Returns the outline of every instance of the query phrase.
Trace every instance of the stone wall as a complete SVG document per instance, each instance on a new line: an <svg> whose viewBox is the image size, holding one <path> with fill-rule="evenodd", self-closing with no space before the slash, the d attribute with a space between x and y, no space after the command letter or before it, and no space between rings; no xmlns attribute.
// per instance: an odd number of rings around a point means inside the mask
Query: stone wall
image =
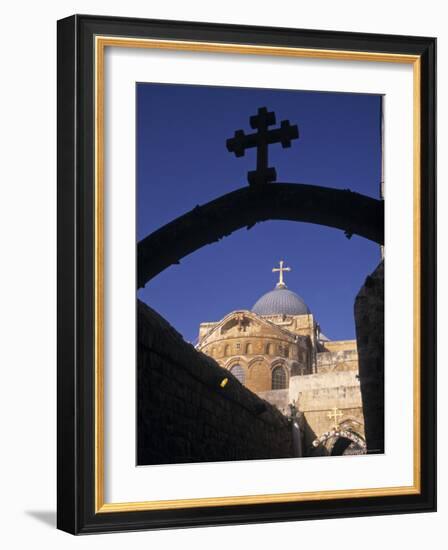
<svg viewBox="0 0 448 550"><path fill-rule="evenodd" d="M327 351L332 352L351 350L356 351L357 349L356 340L339 340L337 341L324 341L323 343Z"/></svg>
<svg viewBox="0 0 448 550"><path fill-rule="evenodd" d="M347 371L354 370L358 371L358 355L356 349L354 350L345 350L322 352L316 354L316 369L317 373L337 371Z"/></svg>
<svg viewBox="0 0 448 550"><path fill-rule="evenodd" d="M359 362L359 372L364 410L367 449L369 453L384 453L384 447L384 262L381 262L372 275L368 276L355 301L355 316Z"/></svg>
<svg viewBox="0 0 448 550"><path fill-rule="evenodd" d="M247 310L233 311L216 324L201 338L196 348L213 359L221 366L228 370L237 368L240 372L239 379L246 387L257 394L271 390L273 386L273 374L278 366L282 368L286 378L284 386L287 387L289 377L298 372L311 372L311 338L294 334L285 329L283 316L276 321L284 323L280 326ZM307 319L310 315L302 316L289 316L285 322L294 322L303 317ZM211 323L201 324L201 331L203 326L209 327ZM280 387L277 382L275 388Z"/></svg>
<svg viewBox="0 0 448 550"><path fill-rule="evenodd" d="M284 389L282 390L273 390L261 392L258 393L258 396L266 400L277 407L283 414L290 414L289 406L290 402L289 395L289 389Z"/></svg>
<svg viewBox="0 0 448 550"><path fill-rule="evenodd" d="M245 356L249 358L257 356L283 357L287 359L305 361L309 346L309 339L305 337L297 337L283 326L276 325L246 310L230 312L224 319L217 323L202 323L200 326L198 348L207 355L221 362L226 362L233 357ZM203 334L205 329L209 329L207 333ZM290 317L294 321L295 317Z"/></svg>
<svg viewBox="0 0 448 550"><path fill-rule="evenodd" d="M138 465L289 457L293 455L291 426L287 419L277 409L248 390L229 372L219 366L214 360L199 352L184 340L166 321L150 308L138 301Z"/></svg>
<svg viewBox="0 0 448 550"><path fill-rule="evenodd" d="M289 402L296 402L296 406L304 416L307 426L304 431L305 441L305 453L309 451L313 440L333 428L335 421L328 416L330 412L335 406L342 415L338 420L338 424L349 423L359 435L364 436L364 422L360 386L356 370L352 370L292 377L290 382L289 395Z"/></svg>

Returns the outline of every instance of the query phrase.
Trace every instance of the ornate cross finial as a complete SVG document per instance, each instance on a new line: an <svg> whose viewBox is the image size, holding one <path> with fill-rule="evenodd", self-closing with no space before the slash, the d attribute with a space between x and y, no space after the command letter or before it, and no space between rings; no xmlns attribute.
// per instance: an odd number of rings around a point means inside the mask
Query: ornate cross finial
<svg viewBox="0 0 448 550"><path fill-rule="evenodd" d="M276 286L276 288L286 288L286 284L284 283L283 276L283 272L287 272L291 271L291 267L284 267L284 261L280 260L279 264L279 268L274 268L273 267L272 272L279 272L279 280Z"/></svg>
<svg viewBox="0 0 448 550"><path fill-rule="evenodd" d="M297 124L292 126L288 120L281 121L280 128L268 130L268 127L276 123L275 113L268 111L266 107L260 107L256 115L250 117L250 127L258 131L251 134L245 135L244 130L237 130L233 138L227 139L226 144L228 151L234 153L238 157L244 156L246 148L257 147L257 170L248 172L248 181L250 185L255 185L267 183L275 181L277 177L275 168L268 166L268 144L281 143L283 148L289 148L291 145L291 141L299 137L299 133Z"/></svg>
<svg viewBox="0 0 448 550"><path fill-rule="evenodd" d="M333 419L335 423L334 426L336 429L340 426L339 425L338 419L342 418L343 414L337 407L332 408L332 412L329 412L327 416L331 420Z"/></svg>

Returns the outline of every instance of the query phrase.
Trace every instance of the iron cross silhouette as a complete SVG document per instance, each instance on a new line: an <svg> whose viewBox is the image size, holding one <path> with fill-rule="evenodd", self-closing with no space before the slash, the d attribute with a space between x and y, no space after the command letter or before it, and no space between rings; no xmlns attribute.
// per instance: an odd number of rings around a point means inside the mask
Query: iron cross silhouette
<svg viewBox="0 0 448 550"><path fill-rule="evenodd" d="M291 141L299 137L298 125L291 125L288 120L281 121L280 128L268 130L268 127L276 124L275 112L269 112L266 107L260 107L256 115L250 116L250 127L258 131L251 134L246 135L243 130L236 130L233 138L229 138L226 142L227 150L234 153L236 157L244 156L246 149L257 147L257 169L253 171L248 171L248 181L250 185L256 185L263 184L275 181L277 177L276 170L272 167L268 167L268 145L280 142L283 148L287 148L291 147Z"/></svg>

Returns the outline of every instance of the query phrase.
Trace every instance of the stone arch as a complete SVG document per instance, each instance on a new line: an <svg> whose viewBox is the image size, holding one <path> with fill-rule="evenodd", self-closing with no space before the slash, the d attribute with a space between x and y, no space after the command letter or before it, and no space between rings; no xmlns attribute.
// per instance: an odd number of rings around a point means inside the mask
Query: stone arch
<svg viewBox="0 0 448 550"><path fill-rule="evenodd" d="M364 424L358 420L354 418L351 417L344 420L340 423L340 427L341 429L351 431L351 432L359 434L360 436L364 438L365 429L364 428Z"/></svg>
<svg viewBox="0 0 448 550"><path fill-rule="evenodd" d="M245 354L248 355L252 354L253 352L253 346L252 342L247 342L245 345Z"/></svg>
<svg viewBox="0 0 448 550"><path fill-rule="evenodd" d="M271 370L278 366L282 366L287 369L288 369L287 361L283 358L276 358L270 363Z"/></svg>
<svg viewBox="0 0 448 550"><path fill-rule="evenodd" d="M241 356L234 356L227 360L226 364L225 362L225 367L228 371L229 370L234 366L238 364L242 365L245 369L247 372L248 364L247 366L247 361Z"/></svg>
<svg viewBox="0 0 448 550"><path fill-rule="evenodd" d="M331 449L331 455L333 456L366 454L367 452L366 443L364 438L359 434L353 431L349 430L342 430L340 436L335 441Z"/></svg>
<svg viewBox="0 0 448 550"><path fill-rule="evenodd" d="M256 356L250 359L247 364L249 369L252 365L259 362L263 362L267 364L268 366L268 364L264 356L265 355L256 355Z"/></svg>
<svg viewBox="0 0 448 550"><path fill-rule="evenodd" d="M151 279L171 265L178 264L183 257L208 244L213 243L239 229L245 227L249 229L257 223L269 220L285 220L319 224L342 230L349 236L356 234L380 244L384 242L384 206L383 201L345 190L300 184L275 183L241 188L206 204L195 208L152 233L138 243L137 254L137 285L140 289Z"/></svg>
<svg viewBox="0 0 448 550"><path fill-rule="evenodd" d="M330 452L331 456L341 456L345 454L347 454L347 450L348 450L350 446L355 445L349 438L344 437L340 437L335 440ZM357 453L360 454L362 453Z"/></svg>
<svg viewBox="0 0 448 550"><path fill-rule="evenodd" d="M266 355L274 355L275 349L274 343L268 342L265 347L265 351Z"/></svg>
<svg viewBox="0 0 448 550"><path fill-rule="evenodd" d="M324 433L313 441L312 445L315 449L323 444L327 449L328 454L334 456L338 456L346 454L366 454L367 450L365 439L358 433L349 429L345 429L342 427L338 427Z"/></svg>

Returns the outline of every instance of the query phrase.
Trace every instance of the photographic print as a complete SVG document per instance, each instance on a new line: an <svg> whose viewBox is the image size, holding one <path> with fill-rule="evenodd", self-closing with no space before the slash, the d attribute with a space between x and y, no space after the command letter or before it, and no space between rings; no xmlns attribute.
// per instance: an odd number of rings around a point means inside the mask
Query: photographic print
<svg viewBox="0 0 448 550"><path fill-rule="evenodd" d="M140 82L136 84L137 261L137 465L364 455L384 453L384 275L383 96L371 94L167 84Z"/></svg>
<svg viewBox="0 0 448 550"><path fill-rule="evenodd" d="M434 38L76 15L58 21L58 527L73 534L434 511L436 507L435 245L435 74L436 42Z"/></svg>

